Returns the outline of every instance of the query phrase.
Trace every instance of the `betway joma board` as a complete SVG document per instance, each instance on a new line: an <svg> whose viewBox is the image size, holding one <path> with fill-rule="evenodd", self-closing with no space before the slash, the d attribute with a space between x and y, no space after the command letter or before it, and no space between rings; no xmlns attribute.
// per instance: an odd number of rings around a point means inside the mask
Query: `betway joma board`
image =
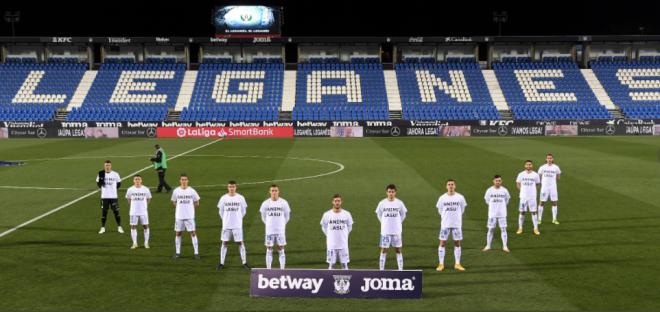
<svg viewBox="0 0 660 312"><path fill-rule="evenodd" d="M324 297L337 298L375 298L398 299L419 299L422 295L422 270L391 271L387 270L314 270L290 269L280 270L254 269L251 272L251 280L250 295L254 297L297 297L320 298Z"/></svg>

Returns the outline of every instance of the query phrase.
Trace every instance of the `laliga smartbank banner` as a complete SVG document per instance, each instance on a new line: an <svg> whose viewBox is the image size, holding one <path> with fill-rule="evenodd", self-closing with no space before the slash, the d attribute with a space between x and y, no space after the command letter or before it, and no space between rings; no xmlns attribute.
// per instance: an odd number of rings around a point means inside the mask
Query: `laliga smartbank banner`
<svg viewBox="0 0 660 312"><path fill-rule="evenodd" d="M293 127L157 127L157 137L160 138L243 138L289 138L293 137L294 133Z"/></svg>
<svg viewBox="0 0 660 312"><path fill-rule="evenodd" d="M367 270L317 270L287 269L283 270L251 269L251 280L250 295L254 297L294 297L317 298L373 298L396 299L420 299L422 294L422 270L393 271Z"/></svg>

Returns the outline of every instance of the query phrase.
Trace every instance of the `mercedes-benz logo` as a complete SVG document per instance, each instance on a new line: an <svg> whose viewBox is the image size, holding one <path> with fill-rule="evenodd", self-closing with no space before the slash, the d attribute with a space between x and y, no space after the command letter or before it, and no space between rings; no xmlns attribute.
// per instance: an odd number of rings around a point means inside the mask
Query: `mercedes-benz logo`
<svg viewBox="0 0 660 312"><path fill-rule="evenodd" d="M147 128L146 133L147 137L152 138L156 137L156 130L157 132L156 128L150 127L152 128Z"/></svg>
<svg viewBox="0 0 660 312"><path fill-rule="evenodd" d="M499 126L497 132L500 136L506 136L508 133L508 128L505 126Z"/></svg>
<svg viewBox="0 0 660 312"><path fill-rule="evenodd" d="M47 135L47 130L44 128L38 128L36 132L37 137L40 138L45 138Z"/></svg>
<svg viewBox="0 0 660 312"><path fill-rule="evenodd" d="M605 133L608 135L612 135L616 133L614 125L607 125L605 129Z"/></svg>
<svg viewBox="0 0 660 312"><path fill-rule="evenodd" d="M391 128L390 132L392 136L399 136L401 133L401 129L397 126L395 126Z"/></svg>

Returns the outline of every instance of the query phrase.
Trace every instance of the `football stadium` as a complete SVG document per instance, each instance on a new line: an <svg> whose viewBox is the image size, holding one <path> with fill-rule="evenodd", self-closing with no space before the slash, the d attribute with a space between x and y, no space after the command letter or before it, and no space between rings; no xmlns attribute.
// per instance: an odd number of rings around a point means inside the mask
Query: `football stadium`
<svg viewBox="0 0 660 312"><path fill-rule="evenodd" d="M386 7L382 2L207 2L171 4L164 2L90 4L22 2L1 4L0 38L0 311L660 311L660 34L657 4L608 6L604 3L541 3L525 8L522 4L402 3Z"/></svg>

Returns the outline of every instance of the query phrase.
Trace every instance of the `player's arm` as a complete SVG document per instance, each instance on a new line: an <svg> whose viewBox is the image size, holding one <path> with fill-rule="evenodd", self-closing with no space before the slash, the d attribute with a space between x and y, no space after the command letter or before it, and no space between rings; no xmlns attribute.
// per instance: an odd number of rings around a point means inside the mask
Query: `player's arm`
<svg viewBox="0 0 660 312"><path fill-rule="evenodd" d="M156 157L149 159L153 162L161 162L162 160L162 152L159 150L156 155Z"/></svg>
<svg viewBox="0 0 660 312"><path fill-rule="evenodd" d="M221 198L218 203L217 207L219 208L219 213L221 220L224 214L224 203L222 199L223 198Z"/></svg>
<svg viewBox="0 0 660 312"><path fill-rule="evenodd" d="M462 211L462 215L464 213L467 206L467 203L464 197L462 200L462 204L463 203L461 207Z"/></svg>
<svg viewBox="0 0 660 312"><path fill-rule="evenodd" d="M403 222L405 220L407 212L407 209L403 203L402 204L402 208L401 206L400 214L401 222Z"/></svg>
<svg viewBox="0 0 660 312"><path fill-rule="evenodd" d="M347 225L347 229L349 233L352 231L352 226L354 222L352 217L353 216L349 214L348 224Z"/></svg>
<svg viewBox="0 0 660 312"><path fill-rule="evenodd" d="M96 179L97 186L100 188L103 187L104 184L105 172L106 171L103 170L99 171L97 176Z"/></svg>
<svg viewBox="0 0 660 312"><path fill-rule="evenodd" d="M244 217L246 216L247 212L247 206L248 206L244 198L242 200L241 210L243 218Z"/></svg>
<svg viewBox="0 0 660 312"><path fill-rule="evenodd" d="M379 204L376 209L375 212L377 216L378 220L382 222L382 208L380 204Z"/></svg>
<svg viewBox="0 0 660 312"><path fill-rule="evenodd" d="M288 223L290 219L290 214L291 210L288 204L288 202L285 203L286 206L284 212L285 223Z"/></svg>
<svg viewBox="0 0 660 312"><path fill-rule="evenodd" d="M125 196L125 197L127 200L129 207L131 203L131 198L130 194L131 195L129 191L128 190Z"/></svg>
<svg viewBox="0 0 660 312"><path fill-rule="evenodd" d="M490 204L489 199L490 189L488 189L485 194L484 197L486 205L489 205Z"/></svg>
<svg viewBox="0 0 660 312"><path fill-rule="evenodd" d="M193 190L194 194L193 195L193 199L194 207L195 209L199 208L199 202L201 198L195 190Z"/></svg>
<svg viewBox="0 0 660 312"><path fill-rule="evenodd" d="M263 223L266 224L266 215L267 217L266 210L266 202L263 202L261 206L259 212L260 210L261 218Z"/></svg>
<svg viewBox="0 0 660 312"><path fill-rule="evenodd" d="M195 210L196 209L199 208L199 200L195 201L193 201L194 205Z"/></svg>
<svg viewBox="0 0 660 312"><path fill-rule="evenodd" d="M505 201L506 199L505 203L508 205L509 202L511 197L509 192L507 191L509 190L506 190L506 194Z"/></svg>
<svg viewBox="0 0 660 312"><path fill-rule="evenodd" d="M328 223L326 219L326 215L324 214L320 223L323 234L327 236L327 229Z"/></svg>

